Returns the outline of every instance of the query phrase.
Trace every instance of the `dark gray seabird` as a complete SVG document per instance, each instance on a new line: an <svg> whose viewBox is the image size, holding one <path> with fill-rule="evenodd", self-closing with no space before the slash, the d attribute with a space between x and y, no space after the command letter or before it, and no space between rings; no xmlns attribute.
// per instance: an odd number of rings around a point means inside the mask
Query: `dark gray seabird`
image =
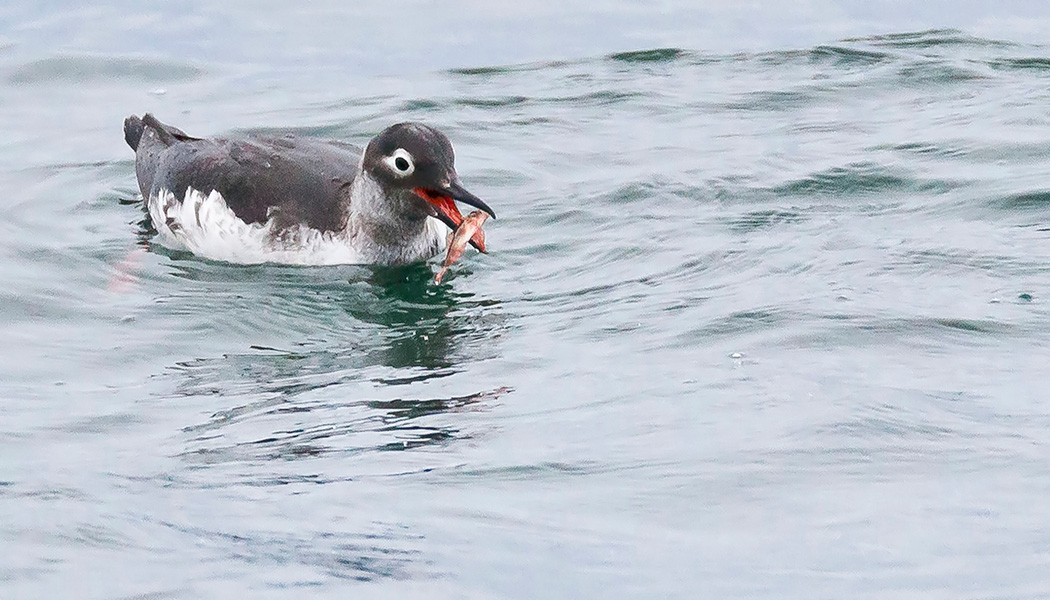
<svg viewBox="0 0 1050 600"><path fill-rule="evenodd" d="M484 202L462 187L454 167L454 149L445 134L419 123L400 123L387 128L369 142L364 150L349 144L294 136L249 135L210 139L195 138L146 114L142 118L132 115L124 121L125 140L136 153L136 175L147 209L163 244L211 259L240 263L343 264L405 264L429 259L444 249L449 229L455 230L464 219L454 202L462 202L496 216ZM470 243L484 252L483 238L477 236Z"/></svg>

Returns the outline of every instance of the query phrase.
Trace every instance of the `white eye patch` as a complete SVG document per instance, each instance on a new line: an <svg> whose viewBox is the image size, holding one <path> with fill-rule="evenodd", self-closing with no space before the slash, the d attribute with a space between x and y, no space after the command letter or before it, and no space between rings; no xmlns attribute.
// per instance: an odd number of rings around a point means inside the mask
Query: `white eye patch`
<svg viewBox="0 0 1050 600"><path fill-rule="evenodd" d="M410 153L402 148L398 148L390 155L383 159L383 160L392 172L399 177L406 177L412 174L415 169L414 161Z"/></svg>

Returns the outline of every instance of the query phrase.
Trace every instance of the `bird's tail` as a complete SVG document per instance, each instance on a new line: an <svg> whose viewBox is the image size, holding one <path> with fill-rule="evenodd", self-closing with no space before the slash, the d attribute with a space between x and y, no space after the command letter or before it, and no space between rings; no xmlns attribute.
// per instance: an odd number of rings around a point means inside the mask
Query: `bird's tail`
<svg viewBox="0 0 1050 600"><path fill-rule="evenodd" d="M178 128L162 123L150 113L145 113L142 118L132 114L124 120L124 128L125 140L133 150L137 150L147 126L154 131L158 139L166 146L170 146L179 141L191 141L200 139L188 135Z"/></svg>
<svg viewBox="0 0 1050 600"><path fill-rule="evenodd" d="M137 150L139 144L145 127L142 119L135 115L130 115L124 121L124 136L127 143L133 150Z"/></svg>

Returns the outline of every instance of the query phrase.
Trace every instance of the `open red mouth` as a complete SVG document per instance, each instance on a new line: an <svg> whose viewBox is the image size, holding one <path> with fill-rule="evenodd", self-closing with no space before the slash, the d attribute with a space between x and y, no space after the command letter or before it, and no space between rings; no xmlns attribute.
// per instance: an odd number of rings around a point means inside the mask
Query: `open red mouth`
<svg viewBox="0 0 1050 600"><path fill-rule="evenodd" d="M464 219L452 197L439 191L423 188L414 188L414 192L429 203L436 209L437 217L454 231L456 231ZM479 251L485 254L484 232L479 228L471 238L470 243Z"/></svg>

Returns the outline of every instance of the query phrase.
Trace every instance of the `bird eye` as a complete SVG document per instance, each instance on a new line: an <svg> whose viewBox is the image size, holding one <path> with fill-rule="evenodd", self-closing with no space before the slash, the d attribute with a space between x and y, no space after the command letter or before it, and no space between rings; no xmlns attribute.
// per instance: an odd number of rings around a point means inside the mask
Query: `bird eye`
<svg viewBox="0 0 1050 600"><path fill-rule="evenodd" d="M391 155L386 158L386 162L395 175L402 177L407 177L413 173L415 168L411 154L403 148L397 148Z"/></svg>

